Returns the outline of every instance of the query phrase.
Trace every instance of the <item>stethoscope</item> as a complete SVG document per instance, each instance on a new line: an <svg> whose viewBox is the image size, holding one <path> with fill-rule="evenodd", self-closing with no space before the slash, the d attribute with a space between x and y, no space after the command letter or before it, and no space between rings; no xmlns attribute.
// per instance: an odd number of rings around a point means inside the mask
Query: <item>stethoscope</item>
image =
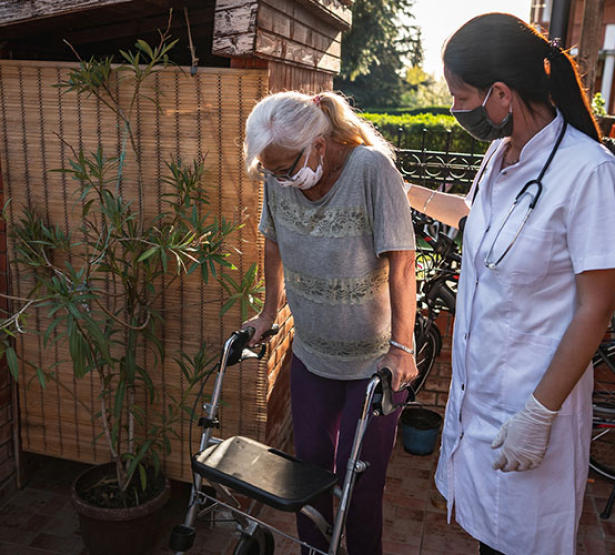
<svg viewBox="0 0 615 555"><path fill-rule="evenodd" d="M564 137L567 127L567 122L564 121L562 129L549 156L538 177L535 179L528 181L514 199L513 203L498 230L484 259L484 263L487 268L494 271L496 268L512 248L523 229L532 212L534 210L543 190L542 180L552 161ZM517 205L527 194L531 199L527 211L512 240L508 246L498 258L494 260L494 248L501 234ZM474 200L478 191L479 184L482 179L484 172L495 152L495 151L483 167L477 181L477 187L473 199ZM535 187L535 192L530 191Z"/></svg>

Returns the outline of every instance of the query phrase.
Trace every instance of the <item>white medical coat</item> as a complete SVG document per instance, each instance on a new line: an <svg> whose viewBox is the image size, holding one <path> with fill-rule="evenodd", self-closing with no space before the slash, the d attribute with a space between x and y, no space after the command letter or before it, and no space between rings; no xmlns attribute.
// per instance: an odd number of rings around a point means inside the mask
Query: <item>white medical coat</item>
<svg viewBox="0 0 615 555"><path fill-rule="evenodd" d="M447 498L449 519L454 505L456 521L472 536L507 555L566 555L575 553L576 535L586 483L591 429L591 395L593 387L591 364L565 402L553 425L549 445L543 463L533 471L504 473L491 468L497 452L489 447L503 423L522 408L544 374L571 319L575 308L575 274L590 270L615 268L615 156L570 125L543 181L543 191L534 210L512 248L494 271L486 268L484 259L508 210L525 183L538 177L564 124L560 114L524 146L518 163L501 171L501 160L506 141L496 141L485 158L487 165L465 228L461 277L459 285L453 345L453 370L436 479L437 488ZM530 201L525 198L515 210L496 243L493 253L496 258L509 246ZM477 183L466 197L472 200Z"/></svg>

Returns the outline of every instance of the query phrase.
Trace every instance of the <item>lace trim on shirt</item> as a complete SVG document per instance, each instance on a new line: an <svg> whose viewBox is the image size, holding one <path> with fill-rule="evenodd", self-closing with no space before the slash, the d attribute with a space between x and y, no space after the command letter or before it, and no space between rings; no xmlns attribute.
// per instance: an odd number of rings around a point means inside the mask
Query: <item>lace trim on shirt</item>
<svg viewBox="0 0 615 555"><path fill-rule="evenodd" d="M356 236L364 235L372 232L372 227L369 219L363 209L359 207L348 207L325 210L319 208L313 209L297 206L293 203L272 193L276 216L276 220L287 228L299 233L315 236L337 237Z"/></svg>
<svg viewBox="0 0 615 555"><path fill-rule="evenodd" d="M322 337L310 336L296 331L294 341L298 342L301 347L311 354L318 356L322 356L343 361L362 360L374 359L385 354L389 348L390 333L383 334L369 339L357 341L337 341Z"/></svg>
<svg viewBox="0 0 615 555"><path fill-rule="evenodd" d="M285 284L288 289L313 302L330 305L356 305L363 304L375 298L388 283L388 267L385 267L363 276L357 278L341 279L336 278L326 279L299 273L284 269Z"/></svg>

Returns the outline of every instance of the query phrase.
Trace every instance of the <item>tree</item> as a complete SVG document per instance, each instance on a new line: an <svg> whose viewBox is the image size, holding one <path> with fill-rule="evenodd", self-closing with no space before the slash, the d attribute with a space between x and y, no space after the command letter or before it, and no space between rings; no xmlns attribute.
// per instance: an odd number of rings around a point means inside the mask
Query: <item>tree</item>
<svg viewBox="0 0 615 555"><path fill-rule="evenodd" d="M344 35L342 42L342 66L340 76L333 81L335 88L354 98L356 105L364 108L381 106L386 107L398 106L401 102L401 96L408 88L402 74L405 65L420 66L423 58L420 28L412 23L413 17L411 11L415 0L355 0L353 8L353 25L351 30Z"/></svg>
<svg viewBox="0 0 615 555"><path fill-rule="evenodd" d="M419 66L413 66L406 69L405 78L409 89L402 96L402 105L412 109L439 106L450 106L452 103L452 99L446 83L442 77L438 79L433 75L426 72Z"/></svg>

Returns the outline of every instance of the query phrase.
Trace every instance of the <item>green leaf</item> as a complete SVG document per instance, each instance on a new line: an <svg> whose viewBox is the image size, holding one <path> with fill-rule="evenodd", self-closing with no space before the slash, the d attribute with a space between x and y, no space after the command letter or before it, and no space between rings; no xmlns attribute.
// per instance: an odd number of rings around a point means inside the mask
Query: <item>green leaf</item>
<svg viewBox="0 0 615 555"><path fill-rule="evenodd" d="M147 486L147 476L146 471L144 466L140 464L138 468L139 468L140 481L142 490L145 491L145 490Z"/></svg>
<svg viewBox="0 0 615 555"><path fill-rule="evenodd" d="M161 247L155 246L149 249L142 254L137 260L137 262L142 262L146 260L152 256L161 249L159 248Z"/></svg>
<svg viewBox="0 0 615 555"><path fill-rule="evenodd" d="M46 377L44 372L37 364L36 369L36 374L40 384L44 390L46 386Z"/></svg>
<svg viewBox="0 0 615 555"><path fill-rule="evenodd" d="M117 385L115 393L114 406L114 418L118 419L124 407L124 400L126 392L126 384L125 380L120 379Z"/></svg>
<svg viewBox="0 0 615 555"><path fill-rule="evenodd" d="M150 58L150 59L154 59L154 54L149 44L143 40L138 40L135 46L146 53L147 53Z"/></svg>
<svg viewBox="0 0 615 555"><path fill-rule="evenodd" d="M19 368L17 356L15 351L13 347L10 346L6 349L5 354L8 366L12 376L17 382L19 375Z"/></svg>
<svg viewBox="0 0 615 555"><path fill-rule="evenodd" d="M225 302L220 311L220 316L223 316L235 303L239 297L237 296L239 295L233 295Z"/></svg>
<svg viewBox="0 0 615 555"><path fill-rule="evenodd" d="M71 321L69 324L68 340L69 344L69 351L73 365L73 370L76 377L81 378L86 374L85 357L86 347L85 347L83 338L79 329Z"/></svg>
<svg viewBox="0 0 615 555"><path fill-rule="evenodd" d="M83 219L87 218L87 217L92 206L96 199L92 199L85 203L83 207L82 212L82 217Z"/></svg>

